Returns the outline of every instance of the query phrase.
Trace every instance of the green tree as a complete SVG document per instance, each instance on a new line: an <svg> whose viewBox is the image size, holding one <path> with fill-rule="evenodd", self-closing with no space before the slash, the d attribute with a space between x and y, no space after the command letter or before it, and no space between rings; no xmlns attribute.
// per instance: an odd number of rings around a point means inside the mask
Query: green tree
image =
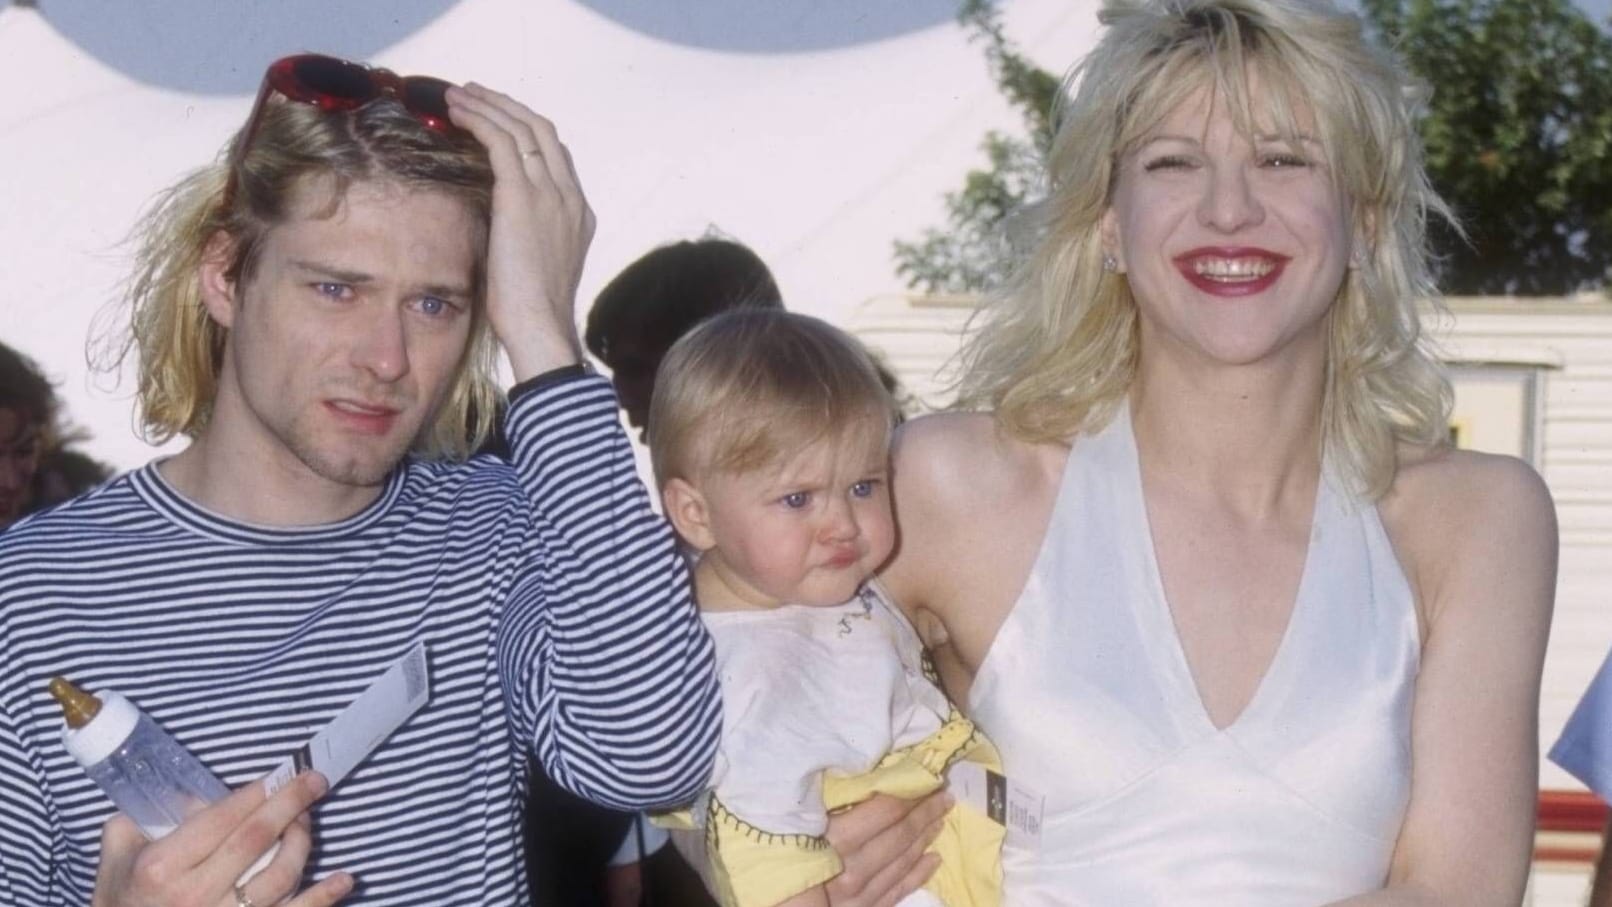
<svg viewBox="0 0 1612 907"><path fill-rule="evenodd" d="M1567 0L1360 0L1370 28L1399 51L1409 68L1433 90L1421 128L1431 180L1460 216L1467 239L1438 223L1431 233L1444 291L1454 295L1557 295L1612 284L1612 36ZM1003 219L1040 192L1040 173L1051 134L1050 118L1058 81L1029 62L1004 36L994 0L966 0L959 20L984 47L993 77L1027 122L1025 137L990 133L984 141L988 167L968 173L962 189L947 195L947 224L913 241L895 243L896 266L911 287L929 292L980 292L998 284L1008 261Z"/></svg>
<svg viewBox="0 0 1612 907"><path fill-rule="evenodd" d="M1362 0L1371 23L1433 91L1420 129L1433 183L1454 208L1469 237L1465 243L1442 223L1434 224L1432 241L1441 258L1441 287L1450 294L1565 294L1607 284L1612 278L1612 37L1567 0Z"/></svg>
<svg viewBox="0 0 1612 907"><path fill-rule="evenodd" d="M1052 117L1061 84L1058 78L1034 65L1005 37L995 0L965 0L958 18L973 40L982 44L991 73L1004 95L1021 114L1025 129L1023 136L990 131L983 141L988 167L967 173L962 189L946 194L947 225L928 229L916 241L895 241L896 270L913 287L929 292L975 293L995 286L1004 278L1009 258L1004 229L1005 218L1041 194L1045 159L1053 133Z"/></svg>

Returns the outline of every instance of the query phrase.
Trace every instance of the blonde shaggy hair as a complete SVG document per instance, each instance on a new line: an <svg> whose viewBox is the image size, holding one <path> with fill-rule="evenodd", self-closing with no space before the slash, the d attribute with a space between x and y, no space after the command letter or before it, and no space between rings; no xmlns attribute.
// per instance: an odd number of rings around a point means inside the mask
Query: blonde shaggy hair
<svg viewBox="0 0 1612 907"><path fill-rule="evenodd" d="M1103 426L1130 389L1139 357L1136 306L1127 282L1104 274L1100 224L1111 199L1119 164L1179 105L1211 86L1243 132L1253 135L1257 115L1268 114L1286 139L1298 142L1300 114L1307 114L1350 211L1363 254L1344 280L1326 318L1328 348L1322 418L1326 450L1364 495L1380 497L1394 481L1397 442L1434 446L1446 443L1451 394L1447 380L1424 347L1416 305L1437 298L1426 243L1427 219L1451 214L1427 180L1414 121L1422 95L1391 55L1366 41L1359 20L1320 0L1108 0L1098 19L1108 28L1098 45L1068 76L1049 162L1049 195L1025 216L1032 242L1004 291L989 300L960 355L959 406L990 410L1011 435L1033 441L1062 441ZM1266 89L1253 97L1254 82Z"/></svg>
<svg viewBox="0 0 1612 907"><path fill-rule="evenodd" d="M785 457L823 439L846 441L867 439L869 432L880 433L886 446L899 412L866 349L852 336L816 318L778 309L734 309L708 319L673 344L658 372L648 417L648 440L657 483L662 487L673 477L695 482L713 473L740 474L783 462Z"/></svg>
<svg viewBox="0 0 1612 907"><path fill-rule="evenodd" d="M160 194L135 229L136 266L126 292L128 326L117 325L101 340L100 367L115 372L132 351L137 353L139 423L146 438L156 444L178 435L196 437L206 430L212 411L227 331L210 318L202 303L198 270L210 241L221 232L234 244L228 276L239 288L250 282L266 234L289 217L298 191L315 184L331 188L328 213L333 215L352 183L375 180L446 192L468 204L481 228L474 284L476 296L470 338L453 383L435 419L415 440L414 452L430 458L465 458L490 434L503 394L495 380L496 342L486 318L483 296L486 232L490 220L492 173L484 148L470 135L429 130L393 100L379 100L351 112L326 112L313 105L291 102L267 103L249 147L236 154L237 135L213 162Z"/></svg>

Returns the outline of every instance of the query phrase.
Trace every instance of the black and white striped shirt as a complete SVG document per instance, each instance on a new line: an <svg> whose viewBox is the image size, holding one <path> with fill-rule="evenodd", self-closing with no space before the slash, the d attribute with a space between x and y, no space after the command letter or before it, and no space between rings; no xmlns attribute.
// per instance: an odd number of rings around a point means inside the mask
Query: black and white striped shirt
<svg viewBox="0 0 1612 907"><path fill-rule="evenodd" d="M525 899L519 816L526 754L534 751L558 783L614 808L639 808L689 799L708 781L720 718L711 646L689 598L686 570L669 528L651 511L605 380L582 376L537 387L514 401L507 420L515 468L486 457L464 464L412 462L397 470L374 505L338 524L291 529L250 526L204 511L179 496L151 465L0 535L0 906L85 905L93 885L101 826L114 809L61 747L59 709L46 693L47 679L60 673L89 690L115 690L130 698L233 787L258 777L309 738L416 641L429 645L433 699L314 809L313 877L350 870L360 885L350 904L508 905Z"/></svg>

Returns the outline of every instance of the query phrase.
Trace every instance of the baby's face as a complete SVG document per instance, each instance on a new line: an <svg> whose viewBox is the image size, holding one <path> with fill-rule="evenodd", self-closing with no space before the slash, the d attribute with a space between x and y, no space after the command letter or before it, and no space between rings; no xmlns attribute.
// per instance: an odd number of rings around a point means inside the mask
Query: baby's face
<svg viewBox="0 0 1612 907"><path fill-rule="evenodd" d="M888 433L882 430L820 440L774 466L744 473L716 476L702 484L715 546L704 555L709 569L735 598L752 607L774 607L782 604L835 605L850 600L864 581L891 555L895 534L888 479Z"/></svg>

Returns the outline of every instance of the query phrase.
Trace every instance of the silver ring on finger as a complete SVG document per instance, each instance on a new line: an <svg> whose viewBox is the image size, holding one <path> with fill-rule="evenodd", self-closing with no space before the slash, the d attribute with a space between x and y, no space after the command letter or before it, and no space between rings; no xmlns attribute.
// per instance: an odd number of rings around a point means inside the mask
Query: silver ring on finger
<svg viewBox="0 0 1612 907"><path fill-rule="evenodd" d="M236 903L236 907L258 907L255 903L246 893L241 885L235 885L233 891Z"/></svg>
<svg viewBox="0 0 1612 907"><path fill-rule="evenodd" d="M524 149L519 151L519 156L522 161L528 160L534 157L538 157L541 153L539 149Z"/></svg>

